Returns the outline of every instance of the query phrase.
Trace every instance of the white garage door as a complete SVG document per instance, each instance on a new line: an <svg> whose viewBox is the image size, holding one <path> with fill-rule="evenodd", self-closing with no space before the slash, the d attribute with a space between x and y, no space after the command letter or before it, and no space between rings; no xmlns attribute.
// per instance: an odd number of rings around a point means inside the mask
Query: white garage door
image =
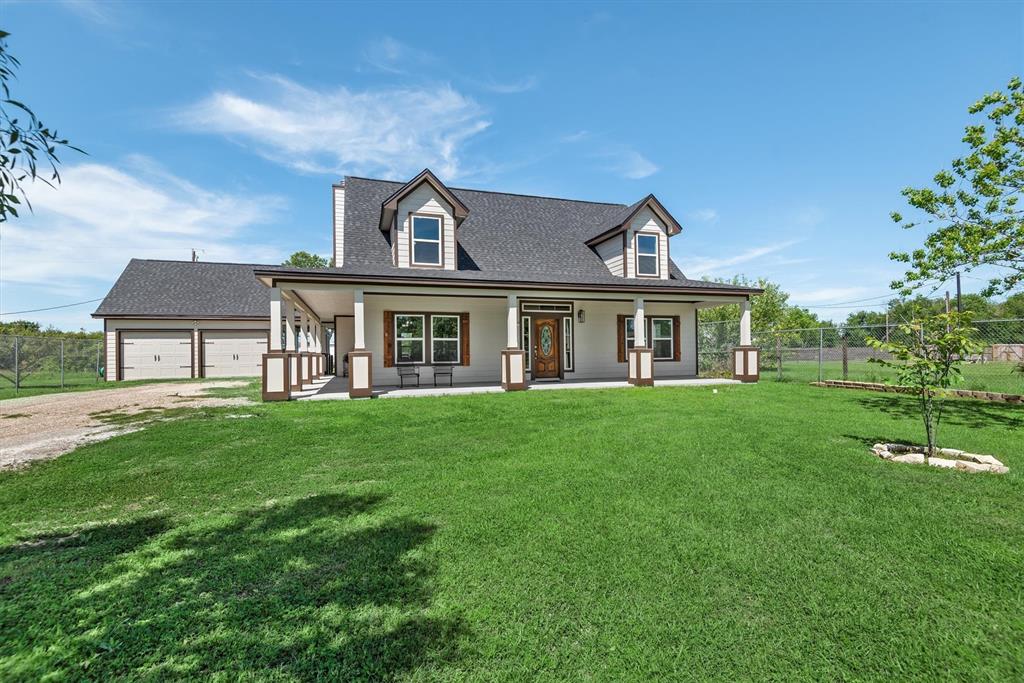
<svg viewBox="0 0 1024 683"><path fill-rule="evenodd" d="M202 331L204 377L226 377L257 376L261 374L262 355L267 352L267 333L262 331Z"/></svg>
<svg viewBox="0 0 1024 683"><path fill-rule="evenodd" d="M125 380L145 379L188 378L192 376L192 347L190 331L121 331L121 378Z"/></svg>

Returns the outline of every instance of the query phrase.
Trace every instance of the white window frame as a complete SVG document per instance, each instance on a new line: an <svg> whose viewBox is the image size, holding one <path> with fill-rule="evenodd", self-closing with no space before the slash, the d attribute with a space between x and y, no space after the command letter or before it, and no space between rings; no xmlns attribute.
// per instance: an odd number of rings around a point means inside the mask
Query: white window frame
<svg viewBox="0 0 1024 683"><path fill-rule="evenodd" d="M394 338L394 363L397 365L410 365L423 364L426 356L426 341L428 318L427 314L417 313L396 313L394 316L394 328L393 332ZM418 337L399 337L398 328L398 320L403 317L417 317L421 319L422 325L422 336ZM403 341L421 341L421 356L419 360L407 361L399 361L399 344Z"/></svg>
<svg viewBox="0 0 1024 683"><path fill-rule="evenodd" d="M675 338L674 339L675 329L674 319L670 317L650 317L648 325L650 332L650 345L654 360L674 360ZM655 337L656 321L664 321L668 322L670 333L668 337ZM668 340L670 349L668 356L658 356L656 353L656 346L655 342Z"/></svg>
<svg viewBox="0 0 1024 683"><path fill-rule="evenodd" d="M444 257L443 252L443 232L445 222L444 217L430 214L422 214L412 213L409 220L410 242L410 252L409 257L411 265L436 266L442 266ZM436 240L416 237L416 218L436 221L438 225L438 237ZM437 244L438 250L438 258L436 262L417 261L415 256L416 252L415 248L417 243Z"/></svg>
<svg viewBox="0 0 1024 683"><path fill-rule="evenodd" d="M634 271L637 277L660 277L660 235L655 233L650 233L636 232L634 239ZM649 272L641 272L640 265L640 256L649 257L654 256L655 269L653 273ZM655 246L653 254L648 252L641 252L639 248L641 237L649 237L654 239Z"/></svg>
<svg viewBox="0 0 1024 683"><path fill-rule="evenodd" d="M563 317L563 370L567 372L573 370L574 355L573 350L573 318L571 315Z"/></svg>
<svg viewBox="0 0 1024 683"><path fill-rule="evenodd" d="M532 359L531 349L532 337L532 318L529 316L521 316L521 341L525 355L525 366L528 372L532 372L532 367L531 363Z"/></svg>
<svg viewBox="0 0 1024 683"><path fill-rule="evenodd" d="M459 315L449 314L431 314L429 317L430 333L430 352L431 364L442 365L459 365L461 362L461 319ZM452 341L456 342L456 355L454 361L437 361L434 357L434 341ZM454 338L446 337L435 337L433 326L434 320L439 318L451 318L455 320L456 326L456 335Z"/></svg>

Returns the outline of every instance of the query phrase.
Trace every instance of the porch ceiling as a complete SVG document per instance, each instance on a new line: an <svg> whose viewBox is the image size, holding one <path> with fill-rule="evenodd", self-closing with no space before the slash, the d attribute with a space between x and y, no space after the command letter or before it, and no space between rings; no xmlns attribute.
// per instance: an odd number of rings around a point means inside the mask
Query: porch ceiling
<svg viewBox="0 0 1024 683"><path fill-rule="evenodd" d="M304 289L299 285L293 288L282 283L281 287L285 292L285 296L293 292L324 322L333 322L334 316L339 315L353 315L354 305L353 289L338 288L334 289Z"/></svg>

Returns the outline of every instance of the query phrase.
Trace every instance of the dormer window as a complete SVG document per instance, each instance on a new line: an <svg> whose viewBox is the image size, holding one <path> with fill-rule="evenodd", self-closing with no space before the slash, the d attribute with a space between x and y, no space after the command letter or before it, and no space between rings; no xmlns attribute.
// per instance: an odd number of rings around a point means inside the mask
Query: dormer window
<svg viewBox="0 0 1024 683"><path fill-rule="evenodd" d="M442 218L438 216L412 215L411 243L412 265L441 266L441 244Z"/></svg>
<svg viewBox="0 0 1024 683"><path fill-rule="evenodd" d="M637 234L636 239L636 257L635 269L638 276L642 276L659 277L659 261L658 248L659 236L651 234Z"/></svg>

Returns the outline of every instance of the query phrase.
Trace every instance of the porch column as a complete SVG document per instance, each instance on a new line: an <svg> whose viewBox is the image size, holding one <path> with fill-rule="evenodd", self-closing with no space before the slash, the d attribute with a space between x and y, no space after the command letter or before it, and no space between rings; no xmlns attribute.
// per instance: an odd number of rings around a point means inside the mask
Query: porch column
<svg viewBox="0 0 1024 683"><path fill-rule="evenodd" d="M349 353L349 395L353 398L362 398L372 396L372 353L366 349L365 324L364 294L362 289L355 289L353 295L354 348Z"/></svg>
<svg viewBox="0 0 1024 683"><path fill-rule="evenodd" d="M299 325L298 346L300 369L300 376L302 385L308 384L312 379L309 343L309 339L307 331L310 318L308 312L303 308L299 308Z"/></svg>
<svg viewBox="0 0 1024 683"><path fill-rule="evenodd" d="M643 297L635 297L634 302L634 347L628 351L627 363L628 367L628 383L638 386L650 386L654 384L653 373L653 350L647 345L646 328L645 303Z"/></svg>
<svg viewBox="0 0 1024 683"><path fill-rule="evenodd" d="M315 320L312 324L312 336L313 350L315 354L314 359L314 378L319 379L322 374L322 351L320 339L320 322Z"/></svg>
<svg viewBox="0 0 1024 683"><path fill-rule="evenodd" d="M296 346L296 341L295 306L291 300L284 300L284 307L285 331L285 350L289 358L289 367L290 389L294 392L301 391L301 379L299 358Z"/></svg>
<svg viewBox="0 0 1024 683"><path fill-rule="evenodd" d="M507 391L526 390L525 350L521 349L521 336L519 330L519 320L518 299L517 295L507 295L507 347L501 351L501 378L502 388Z"/></svg>
<svg viewBox="0 0 1024 683"><path fill-rule="evenodd" d="M288 357L282 349L281 339L282 335L282 303L281 292L278 287L272 287L271 292L269 330L268 352L262 355L262 397L264 401L286 400L290 399L289 385L290 385Z"/></svg>
<svg viewBox="0 0 1024 683"><path fill-rule="evenodd" d="M751 322L751 305L749 299L742 301L740 307L741 312L739 334L740 332L739 346L733 348L732 354L733 360L734 379L749 383L759 381L759 348L752 345Z"/></svg>

